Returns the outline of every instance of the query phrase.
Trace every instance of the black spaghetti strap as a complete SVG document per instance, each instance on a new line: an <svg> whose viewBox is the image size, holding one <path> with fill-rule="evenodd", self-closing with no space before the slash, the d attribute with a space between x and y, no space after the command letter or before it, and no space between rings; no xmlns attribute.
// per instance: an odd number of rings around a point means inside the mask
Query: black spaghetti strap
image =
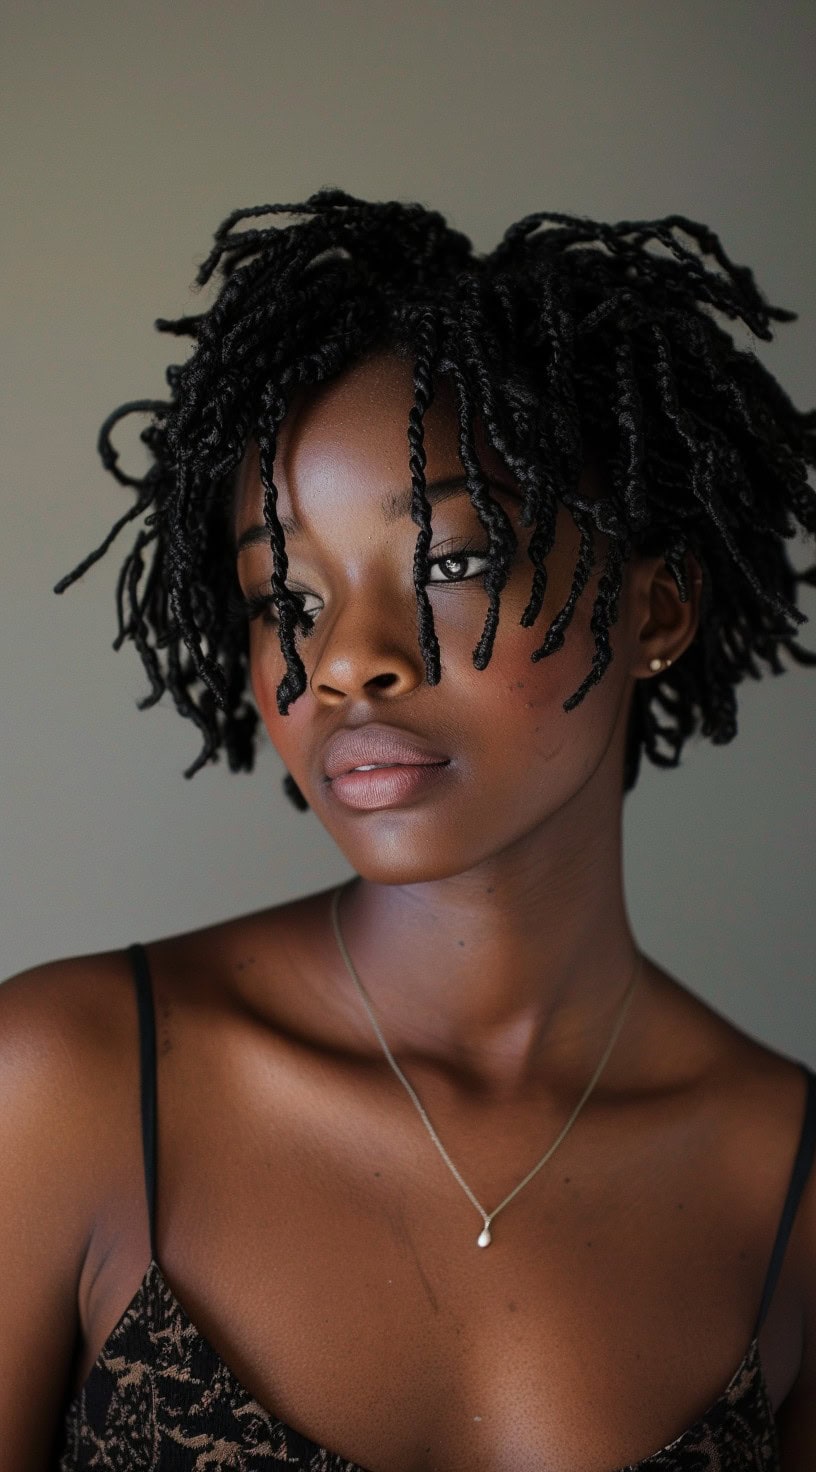
<svg viewBox="0 0 816 1472"><path fill-rule="evenodd" d="M779 1274L798 1205L816 1152L816 1074L806 1064L800 1064L807 1078L807 1090L803 1125L787 1194L784 1204L767 1272L759 1311L754 1331L754 1338L758 1334L765 1319Z"/></svg>
<svg viewBox="0 0 816 1472"><path fill-rule="evenodd" d="M145 949L139 942L129 946L127 951L132 967L137 993L140 1045L141 1109L144 1169L149 1221L151 1255L155 1257L155 1191L156 1169L156 1054L154 1009L148 960Z"/></svg>

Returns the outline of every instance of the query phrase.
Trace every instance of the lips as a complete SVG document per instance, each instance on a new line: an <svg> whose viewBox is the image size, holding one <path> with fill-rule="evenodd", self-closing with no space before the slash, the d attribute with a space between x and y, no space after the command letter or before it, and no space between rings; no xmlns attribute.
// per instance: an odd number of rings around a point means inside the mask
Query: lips
<svg viewBox="0 0 816 1472"><path fill-rule="evenodd" d="M326 744L323 755L325 775L329 780L363 766L386 767L401 766L444 765L450 760L447 755L431 747L421 738L395 727L380 723L372 723L367 725L335 732Z"/></svg>

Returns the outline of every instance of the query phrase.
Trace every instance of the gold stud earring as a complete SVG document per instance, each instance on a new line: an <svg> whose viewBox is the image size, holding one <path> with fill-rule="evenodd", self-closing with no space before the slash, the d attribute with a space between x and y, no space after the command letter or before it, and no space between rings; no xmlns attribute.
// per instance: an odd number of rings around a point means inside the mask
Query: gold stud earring
<svg viewBox="0 0 816 1472"><path fill-rule="evenodd" d="M652 672L658 672L664 668L668 668L672 663L671 659L665 659L655 656L649 661L649 667Z"/></svg>

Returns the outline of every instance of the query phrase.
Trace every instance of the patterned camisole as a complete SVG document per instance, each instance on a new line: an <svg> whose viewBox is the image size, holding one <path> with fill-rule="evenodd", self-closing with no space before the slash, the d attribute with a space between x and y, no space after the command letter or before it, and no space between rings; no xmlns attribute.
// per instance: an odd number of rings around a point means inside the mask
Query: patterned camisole
<svg viewBox="0 0 816 1472"><path fill-rule="evenodd" d="M53 1466L56 1472L200 1472L221 1472L227 1469L255 1472L282 1466L309 1472L366 1472L362 1468L295 1431L253 1398L198 1330L167 1284L155 1255L156 1104L155 1031L151 982L145 949L137 944L128 950L136 984L140 1034L141 1112L152 1256L141 1284L105 1343L82 1388L64 1405ZM816 1074L802 1063L807 1079L806 1106L798 1149L765 1280L759 1312L748 1349L724 1389L702 1416L670 1443L644 1459L617 1472L780 1472L780 1455L772 1407L759 1356L758 1335L768 1309L798 1204L816 1150Z"/></svg>

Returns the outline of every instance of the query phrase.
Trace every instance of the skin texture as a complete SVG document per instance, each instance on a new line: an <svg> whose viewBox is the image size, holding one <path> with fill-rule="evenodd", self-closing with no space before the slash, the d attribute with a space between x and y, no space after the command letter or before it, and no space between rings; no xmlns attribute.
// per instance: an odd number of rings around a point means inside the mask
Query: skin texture
<svg viewBox="0 0 816 1472"><path fill-rule="evenodd" d="M274 695L285 668L274 626L258 617L251 625L251 683L269 737L311 806L362 879L342 899L342 928L393 1042L415 1037L419 1027L428 1044L489 1085L509 1088L581 1037L594 1052L632 972L636 948L626 914L621 875L621 824L624 740L634 681L650 677L650 657L679 658L695 632L699 590L683 605L661 558L640 559L628 567L619 623L611 631L614 659L599 685L569 714L561 706L590 666L593 642L588 623L600 569L596 566L559 652L533 665L529 658L571 585L580 533L562 506L543 611L532 629L519 627L532 578L518 492L506 467L477 424L477 446L484 469L508 489L491 491L512 521L519 545L503 597L491 662L478 672L471 661L488 605L481 581L433 582L428 589L441 650L442 680L428 686L418 642L411 568L416 528L409 515L393 522L381 505L408 484L405 426L412 399L410 364L380 353L301 402L285 422L274 466L280 516L296 515L304 531L287 539L289 584L311 594L306 606L319 610L313 633L299 643L309 687L282 717ZM452 759L447 778L408 806L360 813L335 800L322 772L322 747L334 729L374 720L406 727ZM427 481L462 473L452 393L443 380L426 418ZM487 542L469 498L464 494L433 507L432 559L470 540L478 550ZM236 491L236 535L263 521L257 453L247 455ZM271 551L259 545L240 552L237 569L245 594L261 591L271 572ZM584 491L600 493L597 471L586 470Z"/></svg>
<svg viewBox="0 0 816 1472"><path fill-rule="evenodd" d="M250 1394L287 1424L370 1472L610 1472L649 1456L694 1423L721 1393L747 1351L801 1126L805 1082L795 1063L748 1036L647 957L623 1029L595 1090L550 1162L496 1220L489 1249L474 1245L482 1223L436 1152L385 1060L337 951L326 891L148 944L157 1033L158 1121L155 1242L149 1237L142 1158L138 1029L132 975L121 950L52 963L0 986L0 1256L8 1264L0 1339L0 1422L11 1467L38 1472L66 1380L78 1391L143 1279L151 1254L191 1321ZM488 668L471 665L488 601L477 580L431 587L443 679L429 687L417 639L411 568L416 526L381 509L408 486L406 425L411 399L409 365L383 353L294 404L283 428L275 470L281 515L297 513L305 532L288 538L289 580L320 614L300 648L310 683L282 717L274 693L285 668L274 627L251 624L251 685L270 738L313 809L359 875L341 900L342 933L390 1044L463 1176L491 1210L560 1134L600 1059L636 957L620 878L623 745L629 699L654 654L679 660L694 632L698 593L684 606L659 558L629 564L608 673L572 713L561 708L589 668L591 583L558 654L532 665L528 657L570 586L578 533L562 512L544 612L532 631L518 626L531 581L511 480L478 433L483 466L509 487L500 497L520 539ZM816 1172L803 1199L758 1349L782 1435L785 1472L814 1465ZM335 729L376 719L409 729L451 757L446 777L407 806L364 813L342 807L325 787L321 750ZM426 420L428 481L460 473L455 416L443 384ZM434 506L432 557L483 533L466 496ZM235 536L262 522L257 458L250 448L235 487ZM267 545L240 553L243 592L263 591L272 567ZM601 471L587 467L588 494Z"/></svg>

